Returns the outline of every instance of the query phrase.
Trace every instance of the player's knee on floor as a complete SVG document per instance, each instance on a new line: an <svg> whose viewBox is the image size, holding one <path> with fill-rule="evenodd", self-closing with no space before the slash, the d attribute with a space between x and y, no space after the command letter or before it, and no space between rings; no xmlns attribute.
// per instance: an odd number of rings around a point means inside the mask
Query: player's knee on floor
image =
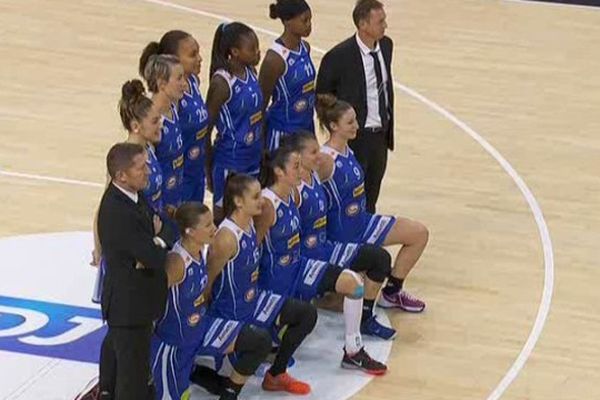
<svg viewBox="0 0 600 400"><path fill-rule="evenodd" d="M362 279L360 275L354 271L346 269L342 271L340 275L336 284L336 291L350 298L357 299L364 297L364 284Z"/></svg>
<svg viewBox="0 0 600 400"><path fill-rule="evenodd" d="M237 355L237 361L234 366L235 371L244 376L248 376L252 375L268 355L271 349L271 336L265 329L249 324L243 327L238 336L234 349Z"/></svg>
<svg viewBox="0 0 600 400"><path fill-rule="evenodd" d="M369 279L375 282L381 283L388 277L391 272L391 268L392 260L391 256L384 248L369 244L365 244L361 248L350 269L359 272L364 272Z"/></svg>

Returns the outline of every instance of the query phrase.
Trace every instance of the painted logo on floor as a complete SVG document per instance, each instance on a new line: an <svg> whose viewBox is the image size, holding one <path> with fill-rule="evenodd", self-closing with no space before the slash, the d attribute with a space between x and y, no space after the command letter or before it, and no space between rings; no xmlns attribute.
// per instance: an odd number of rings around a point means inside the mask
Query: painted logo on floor
<svg viewBox="0 0 600 400"><path fill-rule="evenodd" d="M98 362L100 343L105 334L105 330L99 310L95 309L4 296L0 296L0 350L85 362Z"/></svg>

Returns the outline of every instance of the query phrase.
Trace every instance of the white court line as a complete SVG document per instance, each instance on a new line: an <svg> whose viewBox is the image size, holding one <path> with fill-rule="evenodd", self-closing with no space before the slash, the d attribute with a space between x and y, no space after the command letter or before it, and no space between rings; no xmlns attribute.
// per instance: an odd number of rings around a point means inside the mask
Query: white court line
<svg viewBox="0 0 600 400"><path fill-rule="evenodd" d="M524 181L508 161L488 142L477 132L456 116L438 104L428 99L416 91L398 82L394 82L395 87L411 97L421 102L446 118L480 144L487 153L494 158L512 179L524 197L533 215L538 228L544 256L544 285L540 303L534 324L522 349L513 364L487 398L487 400L496 400L500 398L521 371L531 354L540 337L550 310L554 281L554 259L552 243L547 225L540 207L534 196ZM224 16L160 0L139 0L223 21L233 21ZM0 171L1 175L13 176L64 183L70 183L87 186L102 187L102 184L54 177L49 177ZM250 26L256 31L270 36L279 37L278 33L258 27ZM324 54L325 50L312 46L315 51Z"/></svg>
<svg viewBox="0 0 600 400"><path fill-rule="evenodd" d="M36 180L67 184L78 185L82 186L95 187L105 187L102 184L94 182L85 181L66 178L56 177L41 175L22 173L0 170L0 175L10 177L22 178Z"/></svg>
<svg viewBox="0 0 600 400"><path fill-rule="evenodd" d="M517 3L524 5L546 6L564 8L574 8L588 10L592 10L596 11L600 10L600 7L596 6L588 5L576 4L556 3L541 1L516 0L502 0L506 2Z"/></svg>

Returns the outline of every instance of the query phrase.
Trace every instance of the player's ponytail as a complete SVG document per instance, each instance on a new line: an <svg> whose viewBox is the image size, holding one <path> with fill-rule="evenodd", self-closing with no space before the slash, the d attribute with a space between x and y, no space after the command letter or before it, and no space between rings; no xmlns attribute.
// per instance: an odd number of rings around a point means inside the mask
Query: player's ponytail
<svg viewBox="0 0 600 400"><path fill-rule="evenodd" d="M254 177L244 174L238 174L232 173L226 178L223 200L223 209L225 217L230 217L233 212L237 209L235 202L235 198L243 198L244 192L249 188L251 184L257 181Z"/></svg>
<svg viewBox="0 0 600 400"><path fill-rule="evenodd" d="M176 209L174 215L174 219L177 225L179 232L182 237L188 234L187 230L195 227L198 223L201 216L211 211L207 206L200 202L186 202Z"/></svg>
<svg viewBox="0 0 600 400"><path fill-rule="evenodd" d="M337 123L342 115L348 110L353 107L348 102L337 99L333 94L317 94L316 111L320 126L330 132L331 132L331 123Z"/></svg>
<svg viewBox="0 0 600 400"><path fill-rule="evenodd" d="M140 76L145 77L144 75L145 69L151 56L155 56L160 54L160 46L158 42L154 41L149 43L144 49L140 57L139 62L138 69Z"/></svg>
<svg viewBox="0 0 600 400"><path fill-rule="evenodd" d="M123 125L126 130L131 131L131 125L133 121L141 122L142 119L146 117L153 104L151 99L146 96L146 92L143 83L137 79L126 81L122 86L121 91L121 97L118 106L121 119Z"/></svg>
<svg viewBox="0 0 600 400"><path fill-rule="evenodd" d="M213 40L211 55L210 76L212 77L217 70L222 69L229 71L229 59L232 54L231 49L240 47L242 36L251 34L255 35L254 31L251 28L244 24L239 22L231 22L229 23L222 23L217 28Z"/></svg>
<svg viewBox="0 0 600 400"><path fill-rule="evenodd" d="M286 21L292 19L306 11L310 10L308 3L304 0L276 0L276 3L270 4L269 9L269 17L272 19L281 19L282 21Z"/></svg>

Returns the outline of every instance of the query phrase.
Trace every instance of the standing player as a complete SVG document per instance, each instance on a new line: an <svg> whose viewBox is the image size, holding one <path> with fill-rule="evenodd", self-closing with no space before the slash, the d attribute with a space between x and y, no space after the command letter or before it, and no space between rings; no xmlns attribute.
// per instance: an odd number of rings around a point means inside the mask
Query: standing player
<svg viewBox="0 0 600 400"><path fill-rule="evenodd" d="M300 216L293 197L294 189L300 182L300 155L288 147L280 147L272 153L272 159L264 170L262 195L264 200L261 213L255 217L258 240L263 242L263 252L261 260L259 279L259 287L284 295L293 296L308 301L327 292L344 294L345 343L342 367L362 370L370 374L381 375L388 371L386 366L370 357L363 347L360 329L363 301L364 287L361 275L350 269L345 269L317 260L301 257L300 234ZM385 263L374 254L369 254L363 265L369 276L373 273L385 276L389 271L389 263L385 269Z"/></svg>
<svg viewBox="0 0 600 400"><path fill-rule="evenodd" d="M315 69L310 53L310 45L302 39L310 35L312 14L309 6L305 0L279 0L270 6L270 17L274 19L280 18L284 26L284 32L273 44L266 54L261 67L259 79L264 97L264 108L268 106L269 101L273 96L273 100L267 112L266 125L267 148L272 151L279 146L279 140L283 137L299 130L314 131L315 80L316 76Z"/></svg>
<svg viewBox="0 0 600 400"><path fill-rule="evenodd" d="M252 375L270 351L270 338L268 332L255 326L236 321L213 317L207 314L207 299L208 275L205 261L202 254L202 249L213 241L216 230L209 208L200 203L192 202L184 204L176 210L174 217L180 230L181 239L167 256L166 271L168 280L169 292L165 314L156 326L152 341L152 370L156 386L156 399L189 399L189 379L196 355L205 355L217 357L234 352L237 357L231 376L227 379L220 400L235 400L248 377Z"/></svg>
<svg viewBox="0 0 600 400"><path fill-rule="evenodd" d="M206 155L208 148L208 113L200 91L200 83L199 76L202 60L197 42L189 33L178 30L171 30L164 34L158 43L153 43L153 47L157 48L157 53L177 56L183 68L186 88L178 105L178 113L183 143L184 164L183 169L182 200L204 202L205 184Z"/></svg>
<svg viewBox="0 0 600 400"><path fill-rule="evenodd" d="M281 142L282 146L288 146L301 155L301 167L300 172L301 182L296 188L296 201L299 210L301 229L301 254L306 257L323 261L359 272L365 270L362 266L374 264L373 269L367 269L364 278L364 294L361 327L361 333L387 339L393 338L397 332L393 329L383 326L377 321L373 311L375 300L384 281L387 277L391 269L391 256L383 248L368 244L334 242L327 239L327 214L328 204L325 190L316 173L320 159L320 148L315 136L312 132L302 131L288 137Z"/></svg>
<svg viewBox="0 0 600 400"><path fill-rule="evenodd" d="M177 57L170 55L159 54L158 42L151 42L145 48L140 59L139 72L145 80L152 95L153 103L163 117L162 135L161 140L156 147L156 154L163 173L163 202L170 216L181 203L182 199L183 165L183 143L177 108L177 103L183 96L185 88L185 81L183 68Z"/></svg>
<svg viewBox="0 0 600 400"><path fill-rule="evenodd" d="M218 131L214 145L214 152L209 162L212 166L212 185L215 220L220 221L223 217L223 197L226 178L231 173L244 173L254 176L258 176L261 161L262 113L263 97L255 72L255 67L259 62L260 54L257 36L251 28L240 22L222 23L216 30L213 43L210 72L211 80L207 97L207 104L209 119L209 133L215 124Z"/></svg>
<svg viewBox="0 0 600 400"><path fill-rule="evenodd" d="M161 117L151 101L147 96L142 82L136 79L126 82L122 85L119 109L122 124L128 133L127 142L142 145L147 151L147 165L150 172L148 184L143 193L146 200L155 213L165 220L165 216L162 198L162 171L154 151L154 146L161 140ZM97 231L97 213L94 219L94 247L91 265L99 267L92 300L99 304L105 270L105 264L101 260L101 248ZM166 242L172 242L172 238Z"/></svg>
<svg viewBox="0 0 600 400"><path fill-rule="evenodd" d="M290 376L286 371L289 361L296 350L315 326L317 317L316 309L310 304L276 294L269 291L259 291L257 284L259 272L260 250L252 218L261 213L261 191L259 183L255 178L243 174L231 176L227 181L224 197L224 209L226 217L222 222L213 244L208 252L209 283L213 283L211 313L222 318L253 322L257 325L271 330L275 340L279 342L279 349L272 367L265 375L262 385L263 389L270 391L284 391L296 394L307 394L311 391L309 385Z"/></svg>
<svg viewBox="0 0 600 400"><path fill-rule="evenodd" d="M428 241L429 232L422 223L405 218L370 214L366 210L366 203L364 187L364 174L352 151L348 145L348 141L356 137L358 126L355 111L349 103L337 99L331 95L319 95L317 103L317 112L320 123L329 133L330 137L321 150L323 157L318 169L318 174L325 187L329 203L327 231L327 237L334 241L367 243L379 246L401 244L402 247L398 253L390 276L379 303L383 308L399 308L408 312L419 313L425 309L425 303L407 293L403 288L404 281L420 257Z"/></svg>

